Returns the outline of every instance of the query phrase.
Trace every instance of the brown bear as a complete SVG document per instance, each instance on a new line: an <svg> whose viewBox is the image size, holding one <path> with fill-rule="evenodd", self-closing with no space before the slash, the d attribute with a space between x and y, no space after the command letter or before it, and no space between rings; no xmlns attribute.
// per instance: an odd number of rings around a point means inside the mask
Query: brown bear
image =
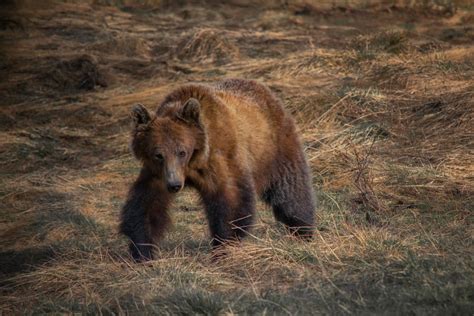
<svg viewBox="0 0 474 316"><path fill-rule="evenodd" d="M144 106L136 105L132 112L134 123L131 148L134 154L143 164L139 177L131 187L127 201L122 210L120 231L131 239L130 250L133 257L137 261L152 259L152 243L162 236L170 221L167 210L175 194L187 185L198 190L204 204L214 249L229 240L237 240L244 236L252 224L257 195L272 207L275 218L286 225L293 234L309 239L313 234L315 205L310 172L292 117L285 111L280 101L264 86L256 81L229 79L212 85L190 84L182 86L169 94L159 106L155 114L150 114Z"/></svg>

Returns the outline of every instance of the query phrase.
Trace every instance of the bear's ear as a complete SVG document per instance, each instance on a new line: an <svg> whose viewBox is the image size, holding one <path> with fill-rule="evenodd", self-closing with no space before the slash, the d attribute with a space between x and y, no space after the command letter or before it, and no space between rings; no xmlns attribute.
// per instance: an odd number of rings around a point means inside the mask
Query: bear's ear
<svg viewBox="0 0 474 316"><path fill-rule="evenodd" d="M131 114L133 121L135 129L136 128L140 126L144 126L150 122L151 118L150 114L144 105L140 104L136 104L133 108Z"/></svg>
<svg viewBox="0 0 474 316"><path fill-rule="evenodd" d="M196 124L194 125L200 126L200 107L201 109L200 103L197 99L193 98L191 98L187 100L178 113L178 118L186 122L187 123Z"/></svg>

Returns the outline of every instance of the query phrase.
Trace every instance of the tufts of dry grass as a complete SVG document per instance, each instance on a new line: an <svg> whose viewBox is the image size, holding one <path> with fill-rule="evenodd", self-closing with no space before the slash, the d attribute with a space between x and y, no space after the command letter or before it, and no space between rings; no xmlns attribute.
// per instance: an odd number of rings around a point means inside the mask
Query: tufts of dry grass
<svg viewBox="0 0 474 316"><path fill-rule="evenodd" d="M10 44L1 46L1 67L7 78L0 83L2 110L0 114L0 216L0 312L12 313L203 314L472 314L474 297L473 235L474 183L474 104L472 27L472 6L462 1L334 2L330 5L293 0L286 6L265 0L266 10L257 10L254 4L243 1L210 5L148 1L144 6L128 1L54 2L41 4L26 1L2 8L0 36ZM214 81L224 77L255 78L267 84L281 98L298 123L313 176L318 203L316 235L310 243L289 237L264 205L259 205L254 227L245 242L226 246L225 255L216 260L211 254L205 216L195 191L184 191L173 206L174 228L156 249L157 259L147 264L133 264L125 251L127 242L117 231L118 213L139 166L128 150L130 104L141 102L153 108L172 87L190 81Z"/></svg>
<svg viewBox="0 0 474 316"><path fill-rule="evenodd" d="M234 58L238 58L239 52L238 48L234 45L224 36L223 36L213 29L202 29L197 31L181 43L177 45L175 53L180 60L189 60L192 62L207 61L216 62L221 64Z"/></svg>

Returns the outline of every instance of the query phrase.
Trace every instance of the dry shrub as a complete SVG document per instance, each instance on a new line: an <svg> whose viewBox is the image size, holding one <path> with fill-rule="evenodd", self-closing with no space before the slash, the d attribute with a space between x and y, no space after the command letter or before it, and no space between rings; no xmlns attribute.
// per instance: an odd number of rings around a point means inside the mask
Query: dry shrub
<svg viewBox="0 0 474 316"><path fill-rule="evenodd" d="M369 167L371 163L371 153L373 144L368 148L366 153L362 156L356 149L354 153L356 167L354 171L354 177L353 181L356 191L355 197L351 199L353 211L361 211L365 213L366 219L369 223L375 223L374 214L379 213L386 212L387 208L378 197L374 187L374 180L370 172Z"/></svg>

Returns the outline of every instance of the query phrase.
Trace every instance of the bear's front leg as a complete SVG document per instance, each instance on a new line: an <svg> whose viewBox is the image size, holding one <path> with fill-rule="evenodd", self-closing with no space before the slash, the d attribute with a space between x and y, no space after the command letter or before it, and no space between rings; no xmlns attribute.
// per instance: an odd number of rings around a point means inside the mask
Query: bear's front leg
<svg viewBox="0 0 474 316"><path fill-rule="evenodd" d="M210 194L202 194L202 198L205 205L208 222L212 240L212 245L215 250L227 241L238 240L244 237L250 228L253 221L253 217L255 205L255 194L253 184L243 181L235 181L234 185L229 186L222 188L217 192Z"/></svg>
<svg viewBox="0 0 474 316"><path fill-rule="evenodd" d="M217 195L209 196L203 199L206 207L206 213L208 221L210 233L212 240L212 244L213 250L217 248L227 241L235 238L230 221L230 215L232 211L228 201L222 196Z"/></svg>
<svg viewBox="0 0 474 316"><path fill-rule="evenodd" d="M162 189L159 184L146 169L143 168L138 178L132 186L129 192L128 197L121 214L120 232L129 237L131 241L129 248L133 259L138 262L149 260L153 259L152 252L152 244L163 234L170 222L170 218L167 213L170 197L167 191Z"/></svg>

